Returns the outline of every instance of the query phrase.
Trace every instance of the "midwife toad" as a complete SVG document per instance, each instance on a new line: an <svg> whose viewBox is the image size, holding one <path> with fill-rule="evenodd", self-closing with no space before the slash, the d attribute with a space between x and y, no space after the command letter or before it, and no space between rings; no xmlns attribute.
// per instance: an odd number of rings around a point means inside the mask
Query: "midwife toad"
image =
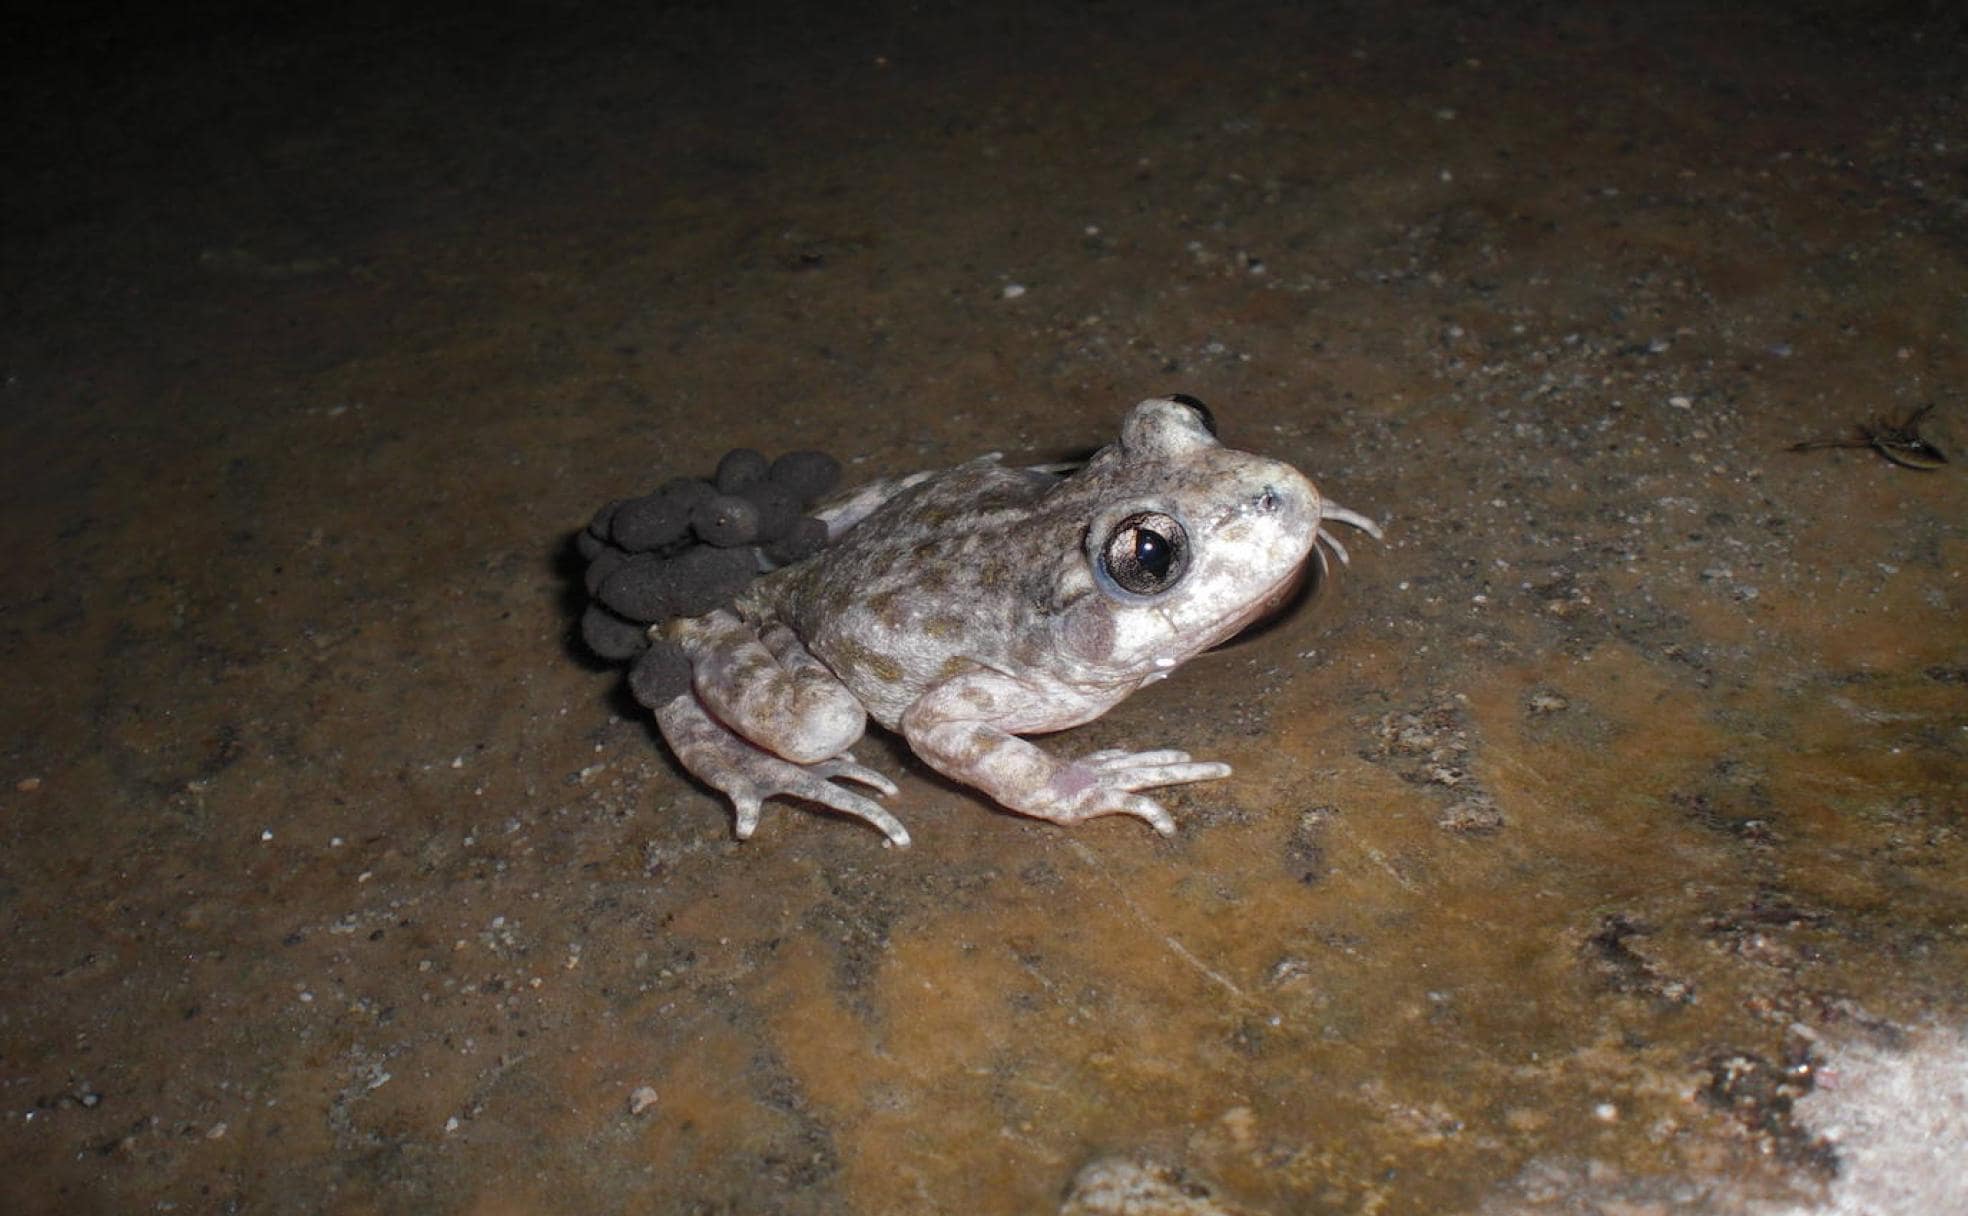
<svg viewBox="0 0 1968 1216"><path fill-rule="evenodd" d="M659 730L686 769L731 799L741 840L754 832L763 798L791 794L864 819L901 847L910 835L885 808L837 780L894 795L896 786L849 755L869 717L901 734L927 764L1018 812L1066 825L1108 814L1133 814L1167 835L1175 822L1143 789L1225 777L1231 769L1175 750L1103 751L1065 762L1017 736L1083 724L1279 605L1323 539L1343 561L1347 554L1321 523L1339 521L1380 536L1372 520L1325 501L1307 478L1285 463L1220 446L1201 402L1174 396L1143 401L1127 414L1119 439L1067 476L1054 469L1004 467L993 454L950 469L889 480L843 496L821 511L831 541L819 554L756 580L727 609L656 625L651 636L678 645L690 663L691 689L656 708Z"/></svg>

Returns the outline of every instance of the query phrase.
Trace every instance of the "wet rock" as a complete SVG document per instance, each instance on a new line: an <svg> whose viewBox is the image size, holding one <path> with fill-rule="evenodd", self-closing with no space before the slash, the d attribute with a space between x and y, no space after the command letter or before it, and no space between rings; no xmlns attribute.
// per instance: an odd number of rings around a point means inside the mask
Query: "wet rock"
<svg viewBox="0 0 1968 1216"><path fill-rule="evenodd" d="M1248 1210L1219 1199L1209 1187L1176 1168L1122 1158L1096 1160L1078 1172L1059 1211L1060 1216L1248 1216Z"/></svg>

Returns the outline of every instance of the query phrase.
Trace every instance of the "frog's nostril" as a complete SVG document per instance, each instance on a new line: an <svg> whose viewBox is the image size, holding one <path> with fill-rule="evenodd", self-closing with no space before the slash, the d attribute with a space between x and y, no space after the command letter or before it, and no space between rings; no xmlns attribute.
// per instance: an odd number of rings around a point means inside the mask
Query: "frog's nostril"
<svg viewBox="0 0 1968 1216"><path fill-rule="evenodd" d="M1256 502L1257 509L1261 512L1267 514L1276 512L1282 504L1282 499L1275 488L1267 485L1263 489Z"/></svg>

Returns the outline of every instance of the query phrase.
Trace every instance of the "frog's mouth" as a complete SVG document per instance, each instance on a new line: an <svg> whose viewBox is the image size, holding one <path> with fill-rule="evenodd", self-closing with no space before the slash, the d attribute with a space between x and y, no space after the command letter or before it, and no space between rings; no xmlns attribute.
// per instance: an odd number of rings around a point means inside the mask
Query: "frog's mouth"
<svg viewBox="0 0 1968 1216"><path fill-rule="evenodd" d="M1383 539L1382 531L1371 518L1332 503L1321 501L1319 523L1315 526L1313 543L1305 558L1278 581L1277 585L1255 598L1249 607L1226 624L1220 639L1210 649L1222 648L1247 637L1258 636L1292 614L1306 602L1315 597L1330 576L1331 566L1327 556L1328 547L1341 565L1350 565L1350 556L1345 546L1324 524L1329 520L1347 524L1379 540Z"/></svg>
<svg viewBox="0 0 1968 1216"><path fill-rule="evenodd" d="M1259 635L1287 617L1301 604L1310 598L1324 578L1324 562L1315 558L1316 546L1300 563L1281 578L1275 586L1253 599L1249 606L1221 626L1219 639L1208 649L1219 649L1251 636Z"/></svg>

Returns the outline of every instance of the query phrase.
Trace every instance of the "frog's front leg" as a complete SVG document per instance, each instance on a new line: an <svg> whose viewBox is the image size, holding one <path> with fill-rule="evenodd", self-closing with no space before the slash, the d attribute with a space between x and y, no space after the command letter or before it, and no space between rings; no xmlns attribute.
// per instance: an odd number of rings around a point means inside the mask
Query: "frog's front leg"
<svg viewBox="0 0 1968 1216"><path fill-rule="evenodd" d="M870 822L899 847L911 843L906 829L878 803L833 783L838 779L856 782L893 796L897 788L881 774L856 763L848 750L865 728L865 711L846 688L782 626L771 625L756 633L733 613L721 610L702 617L673 621L664 627L664 636L682 647L692 666L692 691L678 695L656 710L656 721L667 743L685 769L729 797L736 814L735 835L746 840L757 826L762 800L779 794L803 798Z"/></svg>
<svg viewBox="0 0 1968 1216"><path fill-rule="evenodd" d="M1007 808L1066 826L1104 815L1125 814L1141 818L1165 836L1176 830L1173 818L1157 801L1135 790L1227 777L1232 770L1223 763L1193 761L1187 753L1172 748L1134 753L1118 750L1098 751L1075 761L1061 761L1012 732L1045 729L1057 724L1057 696L998 672L978 669L937 684L903 712L900 726L914 753L946 776L976 787Z"/></svg>

